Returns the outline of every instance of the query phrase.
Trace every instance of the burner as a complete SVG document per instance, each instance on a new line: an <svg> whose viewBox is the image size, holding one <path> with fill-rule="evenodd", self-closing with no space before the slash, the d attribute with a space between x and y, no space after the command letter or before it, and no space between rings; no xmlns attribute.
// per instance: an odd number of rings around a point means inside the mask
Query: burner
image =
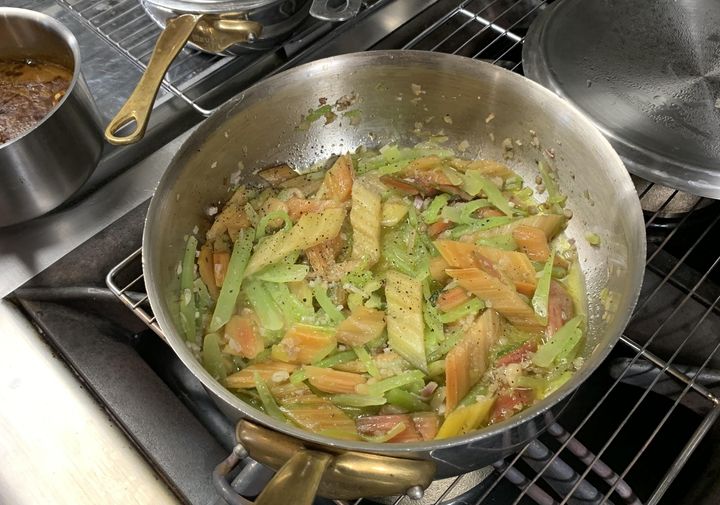
<svg viewBox="0 0 720 505"><path fill-rule="evenodd" d="M672 188L652 183L633 175L631 177L638 193L641 197L641 206L643 211L647 214L652 215L659 212L658 218L676 220L681 218L689 212L693 212L702 210L715 203L713 200L704 198L688 193L676 190Z"/></svg>

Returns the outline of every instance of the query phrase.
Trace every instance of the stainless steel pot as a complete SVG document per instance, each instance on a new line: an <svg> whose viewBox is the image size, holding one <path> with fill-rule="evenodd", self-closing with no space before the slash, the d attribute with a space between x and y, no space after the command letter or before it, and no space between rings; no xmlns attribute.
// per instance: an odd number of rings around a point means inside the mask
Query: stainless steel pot
<svg viewBox="0 0 720 505"><path fill-rule="evenodd" d="M173 60L187 43L203 51L219 54L235 54L252 50L267 49L286 36L305 19L309 11L317 18L332 21L342 21L357 14L361 0L348 0L340 7L333 9L326 0L309 0L141 0L141 4L151 18L163 28L145 72L134 91L125 104L107 126L105 136L109 143L124 145L136 142L142 138L145 132L154 101L165 74ZM123 133L121 129L133 123L135 127Z"/></svg>
<svg viewBox="0 0 720 505"><path fill-rule="evenodd" d="M0 7L0 58L40 58L73 70L73 76L65 95L43 120L22 135L0 145L0 226L6 226L31 219L54 209L72 195L88 178L97 164L102 151L102 135L101 120L80 69L80 50L76 39L68 29L47 15L29 10L5 7Z"/></svg>
<svg viewBox="0 0 720 505"><path fill-rule="evenodd" d="M186 142L162 178L149 208L143 236L143 265L150 302L170 345L190 370L200 379L224 412L233 419L244 419L237 436L251 455L276 468L284 460L280 442L267 442L274 437L255 435L247 422L258 423L283 435L284 442L307 448L294 453L289 469L307 468L314 478L288 479L288 468L278 474L280 483L298 482L337 498L390 493L388 486L372 489L348 484L331 486L332 479L345 474L337 468L360 468L367 483L393 481L396 486L427 485L428 476L437 478L455 475L487 465L517 450L539 433L561 408L564 401L597 367L613 347L628 322L642 283L646 247L642 212L632 182L621 161L601 133L571 105L535 83L496 66L456 56L415 51L392 51L351 54L322 60L284 72L255 85L216 112ZM206 206L228 198L228 181L257 182L254 170L286 162L298 168L363 145L415 144L431 133L449 136L448 144L470 156L503 159L532 186L537 173L536 162L546 148L552 157L573 215L566 233L576 241L587 288L589 328L582 369L556 393L508 420L462 437L426 443L382 444L336 440L283 424L247 405L219 384L198 362L179 332L177 265L182 256L187 234L196 226L207 229ZM326 125L322 119L305 128L298 128L302 116L322 102L335 105L337 117ZM416 473L392 472L399 458L425 461L411 465ZM357 455L374 454L372 463L341 464ZM600 247L591 247L584 237L589 230L601 236ZM295 495L270 489L265 497ZM315 459L318 453L331 454L328 461Z"/></svg>

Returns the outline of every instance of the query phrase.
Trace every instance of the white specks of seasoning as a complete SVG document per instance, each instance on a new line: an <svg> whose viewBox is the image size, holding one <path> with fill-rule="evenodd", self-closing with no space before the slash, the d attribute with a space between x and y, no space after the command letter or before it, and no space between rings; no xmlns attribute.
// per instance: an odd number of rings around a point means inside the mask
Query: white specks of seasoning
<svg viewBox="0 0 720 505"><path fill-rule="evenodd" d="M197 234L199 231L199 229L197 225L195 225L192 231L193 236L194 235L198 235Z"/></svg>
<svg viewBox="0 0 720 505"><path fill-rule="evenodd" d="M192 351L196 353L200 352L200 346L195 343L189 341L185 341L185 345Z"/></svg>
<svg viewBox="0 0 720 505"><path fill-rule="evenodd" d="M411 84L411 89L414 95L418 96L422 93L422 89L421 85L412 83L414 84Z"/></svg>
<svg viewBox="0 0 720 505"><path fill-rule="evenodd" d="M516 145L520 147L521 146L523 145L522 141L518 139L516 139L515 142Z"/></svg>
<svg viewBox="0 0 720 505"><path fill-rule="evenodd" d="M229 182L231 187L238 186L240 182L241 174L242 170L243 172L244 166L243 164L240 160L238 163L238 170L232 173L229 178Z"/></svg>
<svg viewBox="0 0 720 505"><path fill-rule="evenodd" d="M458 150L461 152L465 152L469 147L469 142L466 140L462 140L458 146Z"/></svg>
<svg viewBox="0 0 720 505"><path fill-rule="evenodd" d="M226 130L224 133L224 136L226 139L229 138L229 134Z"/></svg>
<svg viewBox="0 0 720 505"><path fill-rule="evenodd" d="M452 118L449 114L445 114L443 117L443 121L448 124L453 124L453 122Z"/></svg>
<svg viewBox="0 0 720 505"><path fill-rule="evenodd" d="M273 373L271 377L271 381L274 383L280 383L285 381L289 379L289 373L286 371L278 371Z"/></svg>
<svg viewBox="0 0 720 505"><path fill-rule="evenodd" d="M211 168L216 168L218 164L217 161L213 161L211 164Z"/></svg>
<svg viewBox="0 0 720 505"><path fill-rule="evenodd" d="M428 124L434 119L434 116L430 116L425 119L425 123Z"/></svg>
<svg viewBox="0 0 720 505"><path fill-rule="evenodd" d="M218 212L218 207L216 206L211 206L206 209L206 214L211 217L217 214Z"/></svg>
<svg viewBox="0 0 720 505"><path fill-rule="evenodd" d="M195 256L197 259L200 255L200 252L201 251L197 250L195 252Z"/></svg>
<svg viewBox="0 0 720 505"><path fill-rule="evenodd" d="M485 119L485 123L488 124L495 119L495 114L491 112Z"/></svg>
<svg viewBox="0 0 720 505"><path fill-rule="evenodd" d="M495 142L495 137L493 132L491 132L489 133L489 137L491 141L491 142Z"/></svg>
<svg viewBox="0 0 720 505"><path fill-rule="evenodd" d="M423 125L423 123L421 122L416 122L414 123L415 129L419 130L422 129Z"/></svg>
<svg viewBox="0 0 720 505"><path fill-rule="evenodd" d="M513 159L514 157L513 144L512 139L508 138L504 138L502 142L503 151L504 151L503 155L505 159Z"/></svg>
<svg viewBox="0 0 720 505"><path fill-rule="evenodd" d="M176 269L176 273L179 277L182 273L182 264L183 263L179 262Z"/></svg>

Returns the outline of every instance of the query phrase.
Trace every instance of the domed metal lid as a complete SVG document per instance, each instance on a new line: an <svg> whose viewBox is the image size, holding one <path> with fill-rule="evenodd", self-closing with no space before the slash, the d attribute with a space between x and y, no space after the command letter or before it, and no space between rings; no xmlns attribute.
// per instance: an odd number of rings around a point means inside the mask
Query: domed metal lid
<svg viewBox="0 0 720 505"><path fill-rule="evenodd" d="M720 198L720 3L716 0L562 0L549 6L531 27L524 44L523 63L526 75L574 103L603 131L624 160L629 171L646 179L702 196Z"/></svg>

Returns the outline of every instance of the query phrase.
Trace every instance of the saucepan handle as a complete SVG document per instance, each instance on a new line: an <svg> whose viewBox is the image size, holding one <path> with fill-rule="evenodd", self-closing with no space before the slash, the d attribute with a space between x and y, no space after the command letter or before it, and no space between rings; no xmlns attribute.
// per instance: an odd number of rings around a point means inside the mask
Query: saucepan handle
<svg viewBox="0 0 720 505"><path fill-rule="evenodd" d="M362 0L344 0L344 5L342 0L313 0L310 10L310 15L318 19L336 22L344 21L355 17L361 8Z"/></svg>
<svg viewBox="0 0 720 505"><path fill-rule="evenodd" d="M165 28L159 37L145 71L133 92L122 107L108 125L105 131L105 137L108 142L119 145L125 145L135 143L144 136L155 99L163 79L171 63L186 44L196 26L202 18L202 15L190 14L184 14L167 21ZM135 125L132 131L122 135L117 132L134 121Z"/></svg>

